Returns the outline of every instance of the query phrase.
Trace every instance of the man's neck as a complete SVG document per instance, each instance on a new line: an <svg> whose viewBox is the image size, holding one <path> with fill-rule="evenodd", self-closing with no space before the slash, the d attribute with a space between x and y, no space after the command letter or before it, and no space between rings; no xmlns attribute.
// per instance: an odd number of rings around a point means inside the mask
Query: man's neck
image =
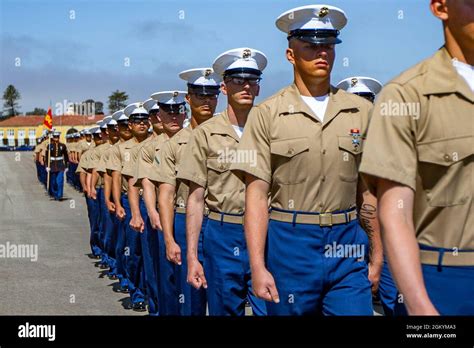
<svg viewBox="0 0 474 348"><path fill-rule="evenodd" d="M190 124L192 129L196 128L198 126L209 119L213 117L212 116L208 118L204 119L199 117L192 114L191 117Z"/></svg>
<svg viewBox="0 0 474 348"><path fill-rule="evenodd" d="M314 97L323 96L329 93L330 87L330 82L329 78L325 79L318 79L314 78L310 79L306 79L297 73L295 73L294 82L302 96L310 96Z"/></svg>
<svg viewBox="0 0 474 348"><path fill-rule="evenodd" d="M474 65L474 49L470 49L459 44L456 40L452 35L449 29L445 28L445 39L446 41L445 46L452 58L454 58L461 62L468 64L472 66Z"/></svg>
<svg viewBox="0 0 474 348"><path fill-rule="evenodd" d="M248 106L243 107L239 106L233 106L229 103L227 107L227 112L229 119L230 123L237 126L244 127L247 121L247 118L252 106L248 107Z"/></svg>
<svg viewBox="0 0 474 348"><path fill-rule="evenodd" d="M140 143L145 140L146 140L148 136L147 135L146 133L144 136L136 136L134 137L136 141Z"/></svg>
<svg viewBox="0 0 474 348"><path fill-rule="evenodd" d="M168 138L172 138L177 132L171 132L164 130L165 131L161 134L165 134ZM182 129L181 127L180 131Z"/></svg>

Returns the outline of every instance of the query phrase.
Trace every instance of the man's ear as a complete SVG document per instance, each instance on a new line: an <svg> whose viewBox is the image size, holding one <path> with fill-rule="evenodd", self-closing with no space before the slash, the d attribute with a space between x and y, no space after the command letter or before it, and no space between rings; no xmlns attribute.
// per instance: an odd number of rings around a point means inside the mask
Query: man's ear
<svg viewBox="0 0 474 348"><path fill-rule="evenodd" d="M227 90L226 85L223 81L221 84L221 88L220 88L222 93L225 95L227 95Z"/></svg>
<svg viewBox="0 0 474 348"><path fill-rule="evenodd" d="M255 95L255 96L259 96L260 86L259 84L257 87L257 89Z"/></svg>
<svg viewBox="0 0 474 348"><path fill-rule="evenodd" d="M294 51L292 47L291 49L290 47L286 49L286 57L289 62L294 65L295 63Z"/></svg>
<svg viewBox="0 0 474 348"><path fill-rule="evenodd" d="M156 114L156 116L158 120L158 122L162 123L162 120L160 116L161 111L157 111L159 112Z"/></svg>
<svg viewBox="0 0 474 348"><path fill-rule="evenodd" d="M434 16L444 21L448 20L448 13L447 0L431 0L430 4L430 8Z"/></svg>
<svg viewBox="0 0 474 348"><path fill-rule="evenodd" d="M190 95L188 94L186 94L185 99L186 100L189 105L190 103Z"/></svg>

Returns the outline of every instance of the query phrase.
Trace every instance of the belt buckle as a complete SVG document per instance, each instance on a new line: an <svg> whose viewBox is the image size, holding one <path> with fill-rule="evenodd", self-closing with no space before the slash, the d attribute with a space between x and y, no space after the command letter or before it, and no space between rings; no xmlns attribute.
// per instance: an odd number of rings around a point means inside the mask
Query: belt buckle
<svg viewBox="0 0 474 348"><path fill-rule="evenodd" d="M320 213L319 216L319 225L322 226L331 226L333 225L332 218L332 213ZM329 216L329 224L325 223L323 225L322 221L322 218L327 217L325 216Z"/></svg>

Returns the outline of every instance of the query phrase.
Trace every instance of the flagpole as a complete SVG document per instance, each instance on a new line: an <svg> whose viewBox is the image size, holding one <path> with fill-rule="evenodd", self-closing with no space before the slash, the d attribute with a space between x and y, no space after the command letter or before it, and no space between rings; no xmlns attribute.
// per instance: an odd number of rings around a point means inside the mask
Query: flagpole
<svg viewBox="0 0 474 348"><path fill-rule="evenodd" d="M50 178L50 173L51 169L50 165L51 161L51 152L52 154L51 147L51 136L49 133L48 138L48 152L49 150L48 159L48 168L49 170L47 172L47 191L49 194Z"/></svg>
<svg viewBox="0 0 474 348"><path fill-rule="evenodd" d="M50 178L50 173L51 169L50 165L51 161L51 153L52 155L51 146L51 134L48 134L48 149L49 153L48 158L48 166L49 170L47 172L47 191L49 194ZM52 126L52 117L51 100L50 100L51 118L51 124ZM51 126L51 131L52 131L52 127Z"/></svg>

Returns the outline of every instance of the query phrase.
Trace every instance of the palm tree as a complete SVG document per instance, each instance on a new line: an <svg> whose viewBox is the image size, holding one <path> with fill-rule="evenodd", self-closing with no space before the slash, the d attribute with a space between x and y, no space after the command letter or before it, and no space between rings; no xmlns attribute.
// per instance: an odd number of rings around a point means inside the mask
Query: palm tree
<svg viewBox="0 0 474 348"><path fill-rule="evenodd" d="M17 101L22 98L18 90L12 85L8 85L4 92L3 97L4 101L4 107L7 109L11 109L12 114L16 116L16 109L18 105Z"/></svg>
<svg viewBox="0 0 474 348"><path fill-rule="evenodd" d="M113 113L123 108L127 105L126 101L128 100L128 96L125 92L117 90L116 89L109 97L108 104L108 108L110 113Z"/></svg>

